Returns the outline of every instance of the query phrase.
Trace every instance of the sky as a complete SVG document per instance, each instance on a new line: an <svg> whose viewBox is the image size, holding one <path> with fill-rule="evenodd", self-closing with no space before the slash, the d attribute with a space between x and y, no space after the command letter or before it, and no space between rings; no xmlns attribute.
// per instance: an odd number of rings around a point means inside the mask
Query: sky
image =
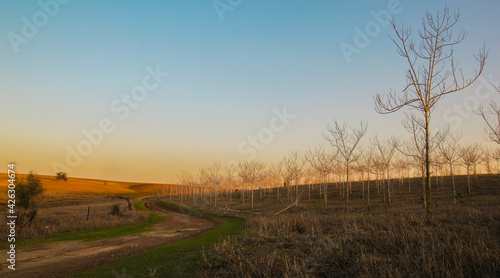
<svg viewBox="0 0 500 278"><path fill-rule="evenodd" d="M426 10L437 12L447 5L453 13L459 8L462 16L454 29L468 31L468 38L453 50L466 76L473 74L477 65L473 56L484 44L490 52L482 78L466 90L443 99L433 113L432 128L450 125L454 133L462 133L464 142L479 142L483 145L496 146L485 141L484 122L470 111L478 105L500 100L489 84L500 82L500 39L498 35L500 4L497 0L475 1L302 1L221 0L209 1L86 1L66 0L16 1L0 0L0 169L15 162L18 171L53 175L59 170L67 172L69 176L145 182L175 182L181 169L194 173L218 160L224 165L250 159L273 162L294 151L304 151L317 144L327 145L323 138L327 125L335 120L356 126L362 121L368 124L368 135L363 145L368 146L368 137L409 136L400 123L408 109L389 115L378 115L374 109L373 95L403 88L408 65L398 54L389 37L393 32L384 15L418 31ZM346 45L357 50L346 54Z"/></svg>

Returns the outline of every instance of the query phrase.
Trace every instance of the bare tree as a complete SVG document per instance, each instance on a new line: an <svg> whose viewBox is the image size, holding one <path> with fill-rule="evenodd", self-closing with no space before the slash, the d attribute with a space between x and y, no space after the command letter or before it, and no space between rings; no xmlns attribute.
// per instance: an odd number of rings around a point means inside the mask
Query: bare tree
<svg viewBox="0 0 500 278"><path fill-rule="evenodd" d="M482 150L482 154L483 154L480 160L481 160L481 163L483 163L487 174L491 174L492 172L492 157L491 152L492 152L488 147L484 147Z"/></svg>
<svg viewBox="0 0 500 278"><path fill-rule="evenodd" d="M500 145L500 107L494 102L489 103L489 108L485 109L482 105L475 113L482 117L486 124L485 130L487 139ZM500 93L500 87L493 87Z"/></svg>
<svg viewBox="0 0 500 278"><path fill-rule="evenodd" d="M364 166L367 173L367 203L370 204L370 185L371 175L372 171L375 166L375 161L373 149L369 148L367 151L363 152L363 159L362 161Z"/></svg>
<svg viewBox="0 0 500 278"><path fill-rule="evenodd" d="M241 163L238 165L239 169L239 173L240 177L242 177L244 183L246 182L250 183L251 187L251 210L253 210L254 204L254 187L255 183L260 181L262 177L262 171L264 170L265 166L263 163L253 160L252 161L248 161Z"/></svg>
<svg viewBox="0 0 500 278"><path fill-rule="evenodd" d="M313 149L309 149L306 153L306 158L310 165L318 172L321 177L323 189L324 197L324 205L326 209L328 198L327 192L328 192L327 185L328 187L327 178L328 174L332 172L333 162L334 158L336 154L331 154L326 152L322 146L318 146Z"/></svg>
<svg viewBox="0 0 500 278"><path fill-rule="evenodd" d="M207 169L207 176L209 181L212 186L211 195L213 194L214 198L214 207L218 206L217 205L217 197L220 185L223 182L224 176L221 170L221 163L219 162L215 162L212 166Z"/></svg>
<svg viewBox="0 0 500 278"><path fill-rule="evenodd" d="M275 183L276 195L276 202L277 200L278 202L280 193L279 192L280 187L284 184L282 183L283 171L283 163L282 161L278 161L270 166L270 172L272 176Z"/></svg>
<svg viewBox="0 0 500 278"><path fill-rule="evenodd" d="M380 161L386 173L387 184L387 188L388 204L392 203L391 202L390 176L390 171L391 161L395 153L396 148L396 144L392 142L388 141L380 141L376 135L371 142L374 147L379 151L379 155Z"/></svg>
<svg viewBox="0 0 500 278"><path fill-rule="evenodd" d="M496 174L500 174L500 148L496 148L496 149L490 151L486 154L488 155L493 159L496 161L497 168L496 172L498 173Z"/></svg>
<svg viewBox="0 0 500 278"><path fill-rule="evenodd" d="M450 173L452 181L452 185L454 202L456 205L456 187L454 174L454 170L453 166L460 160L460 148L459 144L460 136L450 134L447 141L439 145L439 152L440 154L448 164L450 168Z"/></svg>
<svg viewBox="0 0 500 278"><path fill-rule="evenodd" d="M305 163L304 157L298 152L294 150L289 156L284 158L283 161L288 173L289 173L289 179L291 180L295 180L295 203L298 204L299 198L298 189L299 185L299 181L301 177L303 168Z"/></svg>
<svg viewBox="0 0 500 278"><path fill-rule="evenodd" d="M327 128L328 134L323 134L324 137L338 153L337 160L345 166L346 174L346 212L350 211L349 210L349 172L352 164L360 158L361 154L358 149L360 141L366 133L368 127L362 121L359 128L348 128L347 122L340 125L335 119L332 125L328 125Z"/></svg>
<svg viewBox="0 0 500 278"><path fill-rule="evenodd" d="M236 166L232 164L227 166L226 165L225 172L224 170L225 174L224 180L225 179L226 186L229 192L229 205L231 205L232 201L233 185L235 181L235 178Z"/></svg>
<svg viewBox="0 0 500 278"><path fill-rule="evenodd" d="M467 145L460 148L460 157L462 164L466 167L467 175L467 185L468 183L467 192L468 196L472 195L471 194L471 190L470 171L472 167L476 165L477 161L479 160L481 156L480 149L479 145L476 143L474 144L467 144Z"/></svg>
<svg viewBox="0 0 500 278"><path fill-rule="evenodd" d="M483 71L488 54L484 46L474 57L478 61L479 66L472 78L465 78L461 69L459 69L455 60L453 48L465 40L467 33L461 30L456 37L452 31L460 16L460 12L451 15L447 7L443 11L433 14L427 11L415 42L413 30L403 25L399 26L392 20L392 25L396 36L391 38L397 48L397 53L407 61L409 68L406 74L406 84L401 93L390 91L387 95L383 96L377 93L374 98L376 111L382 114L393 113L404 107L408 107L421 113L424 119L425 141L424 151L425 159L427 216L431 218L430 167L430 153L429 146L431 113L440 99L449 94L463 90L476 81Z"/></svg>

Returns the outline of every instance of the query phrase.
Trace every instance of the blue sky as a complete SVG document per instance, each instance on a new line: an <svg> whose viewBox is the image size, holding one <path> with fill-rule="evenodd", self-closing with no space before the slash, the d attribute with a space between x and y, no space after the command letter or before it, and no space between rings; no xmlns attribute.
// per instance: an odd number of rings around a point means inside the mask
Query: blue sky
<svg viewBox="0 0 500 278"><path fill-rule="evenodd" d="M301 151L323 140L321 135L332 118L356 124L360 119L368 123L370 135L377 134L381 137L406 134L400 124L403 114L379 115L375 113L372 96L377 92L401 88L407 66L399 56L387 35L392 33L389 26L381 26L370 42L347 62L340 48L341 43L354 44L355 28L363 29L375 20L371 12L387 10L388 1L242 1L220 17L211 1L70 1L66 4L42 0L43 3L57 3L58 8L27 42L19 44L17 54L9 36L22 36L25 21L43 20L43 8L35 1L1 1L0 6L0 78L1 110L0 164L15 160L19 170L53 174L55 161L66 165L67 147L74 149L85 138L82 133L99 127L99 122L105 118L111 119L115 128L74 167L69 167L73 176L145 181L174 181L180 169L195 170L218 160L222 162L246 160L248 156L238 151L238 146L268 127L276 112L285 109L295 117L257 152L256 158L270 163L295 150ZM500 81L500 54L498 33L500 4L496 1L401 1L395 19L415 28L419 28L425 10L436 11L447 5L454 12L458 6L463 14L456 30L464 29L470 33L467 40L456 49L456 55L467 74L475 64L472 56L484 43L491 49L484 76ZM170 74L153 90L122 121L111 108L113 103L142 83L149 69L157 68ZM483 124L475 115L462 116L456 130L463 133L465 140L483 142ZM444 114L455 115L450 109L475 93L478 84L460 94L446 98L434 113L435 128L444 124ZM492 92L484 103L497 99Z"/></svg>

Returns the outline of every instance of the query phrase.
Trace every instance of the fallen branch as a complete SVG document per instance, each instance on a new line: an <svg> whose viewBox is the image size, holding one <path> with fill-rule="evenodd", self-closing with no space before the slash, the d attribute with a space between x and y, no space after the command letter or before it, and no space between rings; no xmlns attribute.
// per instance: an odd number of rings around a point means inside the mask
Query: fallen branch
<svg viewBox="0 0 500 278"><path fill-rule="evenodd" d="M223 215L227 213L228 212L234 212L245 213L257 215L261 215L263 213L258 212L248 211L235 210L233 209L227 208L225 209L221 209L219 210L224 210L227 212L223 214Z"/></svg>
<svg viewBox="0 0 500 278"><path fill-rule="evenodd" d="M274 216L276 216L285 211L289 209L294 206L297 206L298 204L297 200L296 202L295 202L289 206L274 214Z"/></svg>

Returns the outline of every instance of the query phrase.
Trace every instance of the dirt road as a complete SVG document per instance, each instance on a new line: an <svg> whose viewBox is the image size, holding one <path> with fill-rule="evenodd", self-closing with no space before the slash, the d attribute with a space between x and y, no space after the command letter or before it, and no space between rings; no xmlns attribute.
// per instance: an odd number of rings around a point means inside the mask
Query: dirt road
<svg viewBox="0 0 500 278"><path fill-rule="evenodd" d="M136 234L89 242L71 241L63 241L25 247L16 249L16 270L7 269L8 263L0 262L0 277L67 277L72 273L90 269L109 262L116 261L161 245L195 235L207 230L215 228L217 224L209 220L195 216L183 214L167 210L155 202L146 202L144 206L160 215L166 217L166 221L153 224L154 230Z"/></svg>

